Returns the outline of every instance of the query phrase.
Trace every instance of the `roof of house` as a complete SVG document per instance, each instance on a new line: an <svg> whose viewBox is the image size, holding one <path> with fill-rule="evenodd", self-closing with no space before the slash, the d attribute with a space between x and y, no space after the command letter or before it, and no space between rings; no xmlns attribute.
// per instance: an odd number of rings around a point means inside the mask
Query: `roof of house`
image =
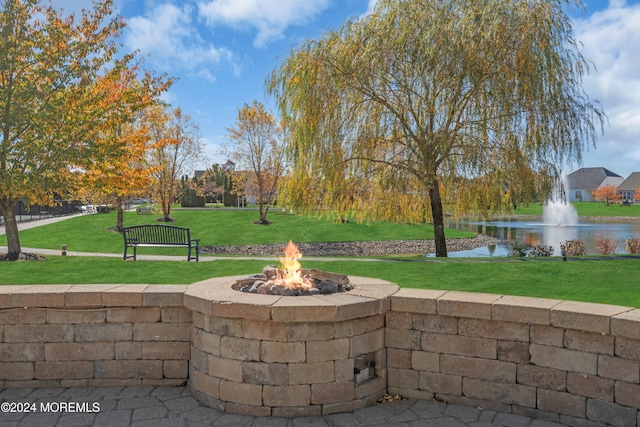
<svg viewBox="0 0 640 427"><path fill-rule="evenodd" d="M619 189L622 190L635 190L639 188L640 188L640 172L633 172L619 185Z"/></svg>
<svg viewBox="0 0 640 427"><path fill-rule="evenodd" d="M607 177L615 177L622 178L621 176L603 167L594 167L590 168L582 168L568 175L567 178L570 189L594 189L599 187Z"/></svg>

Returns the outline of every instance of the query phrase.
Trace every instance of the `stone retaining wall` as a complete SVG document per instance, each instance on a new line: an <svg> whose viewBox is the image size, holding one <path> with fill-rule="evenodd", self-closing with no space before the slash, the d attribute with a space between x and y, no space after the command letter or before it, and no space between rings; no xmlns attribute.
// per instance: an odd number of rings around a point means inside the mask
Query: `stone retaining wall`
<svg viewBox="0 0 640 427"><path fill-rule="evenodd" d="M401 240L330 242L322 243L296 243L300 250L306 256L382 256L402 254L426 254L435 252L435 241L431 240ZM277 257L282 253L284 246L277 244L263 244L261 245L238 245L216 246L204 246L200 247L200 253L212 254L243 255L264 255ZM499 243L499 239L480 234L474 237L447 239L447 250L452 251L470 250L475 248Z"/></svg>
<svg viewBox="0 0 640 427"><path fill-rule="evenodd" d="M414 398L435 399L509 412L578 426L605 425L640 426L640 309L546 299L428 290L398 289L362 321L357 304L331 307L333 322L318 321L319 329L310 329L309 316L325 319L322 304L296 310L283 304L278 311L251 310L227 304L206 303L207 292L182 285L80 285L72 286L0 286L0 388L25 387L181 384L189 380L195 392L215 404L225 401L229 412L253 411L262 406L274 416L350 411L367 403L382 390ZM373 351L376 361L376 379L362 395L349 378L354 355ZM267 366L266 362L289 366L286 374ZM282 313L298 313L299 321L282 320ZM347 400L335 403L329 389ZM282 396L301 403L280 405ZM349 331L350 337L340 336L341 331ZM280 338L270 334L280 330ZM267 322L273 329L262 329Z"/></svg>
<svg viewBox="0 0 640 427"><path fill-rule="evenodd" d="M389 392L417 398L441 400L502 411L579 426L603 423L618 426L635 426L639 424L640 392L640 310L624 307L545 299L468 293L402 289L391 298L391 311L387 314L386 337Z"/></svg>
<svg viewBox="0 0 640 427"><path fill-rule="evenodd" d="M183 304L183 296L187 286L105 285L87 285L83 286L0 286L0 387L51 387L133 385L178 385L187 382L190 353L192 314Z"/></svg>

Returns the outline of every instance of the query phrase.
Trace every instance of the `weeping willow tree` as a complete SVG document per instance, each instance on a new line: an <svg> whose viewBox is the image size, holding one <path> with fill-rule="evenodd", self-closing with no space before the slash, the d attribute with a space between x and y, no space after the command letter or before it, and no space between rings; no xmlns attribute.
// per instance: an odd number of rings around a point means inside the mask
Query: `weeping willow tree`
<svg viewBox="0 0 640 427"><path fill-rule="evenodd" d="M590 100L582 87L582 78L589 68L579 49L565 7L583 8L581 1L555 0L379 0L373 13L360 20L348 21L341 28L293 49L267 79L267 90L275 97L284 119L289 123L292 137L289 147L293 168L279 196L290 206L309 213L328 209L341 215L354 215L361 219L408 221L432 220L437 256L447 256L444 228L444 206L451 207L453 214L477 209L486 212L508 209L518 202L528 200L557 177L563 164L581 161L581 151L594 144L606 118L598 105Z"/></svg>

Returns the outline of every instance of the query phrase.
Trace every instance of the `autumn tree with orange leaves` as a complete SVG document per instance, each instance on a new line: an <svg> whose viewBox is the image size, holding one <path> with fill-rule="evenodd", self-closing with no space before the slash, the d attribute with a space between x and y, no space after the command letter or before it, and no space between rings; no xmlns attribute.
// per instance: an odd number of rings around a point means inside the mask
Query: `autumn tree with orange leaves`
<svg viewBox="0 0 640 427"><path fill-rule="evenodd" d="M147 99L156 97L165 86L166 80L143 70L136 54L119 54L117 40L125 24L121 17L112 17L113 0L95 0L90 9L68 16L37 0L0 0L0 202L5 225L8 249L6 259L18 259L21 249L14 209L18 200L25 199L30 203L48 204L52 202L54 193L67 194L79 185L78 175L113 156L111 149L118 147L105 142L105 135L113 134L119 123L129 123L132 113L144 106ZM139 85L128 85L125 91L113 91L115 83L135 81Z"/></svg>
<svg viewBox="0 0 640 427"><path fill-rule="evenodd" d="M605 201L607 206L612 203L616 203L621 202L622 196L617 185L604 185L591 192L595 201Z"/></svg>
<svg viewBox="0 0 640 427"><path fill-rule="evenodd" d="M113 154L101 162L97 163L83 174L83 184L81 189L77 194L81 199L115 206L117 210L117 230L122 231L124 224L124 207L128 199L147 195L150 190L153 169L147 164L146 159L148 147L148 131L137 123L129 123L121 126L108 143L114 149Z"/></svg>
<svg viewBox="0 0 640 427"><path fill-rule="evenodd" d="M117 210L117 230L122 232L124 225L124 208L128 199L146 195L150 192L154 169L148 162L148 152L151 148L149 128L142 118L143 114L138 110L158 103L152 93L139 90L138 80L126 80L108 82L102 79L101 84L111 84L112 88L110 92L111 103L120 98L135 100L135 102L121 104L122 112L121 116L114 116L113 120L102 134L102 143L98 146L99 154L85 173L81 174L82 186L78 194L83 199L115 206ZM173 82L170 78L157 88L164 90ZM134 78L134 73L128 72L125 77Z"/></svg>

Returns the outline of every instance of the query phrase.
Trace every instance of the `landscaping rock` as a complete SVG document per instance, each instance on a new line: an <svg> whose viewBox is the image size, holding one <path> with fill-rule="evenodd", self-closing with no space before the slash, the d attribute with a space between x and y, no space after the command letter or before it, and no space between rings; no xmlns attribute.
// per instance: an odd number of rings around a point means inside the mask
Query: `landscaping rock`
<svg viewBox="0 0 640 427"><path fill-rule="evenodd" d="M333 242L321 243L297 243L301 253L308 256L383 256L387 255L424 254L435 252L435 244L433 240L394 240L390 241ZM217 246L203 246L199 249L201 254L255 255L279 256L283 252L284 244L271 244L267 245L239 245ZM497 244L499 240L495 238L483 235L479 235L473 238L447 239L447 250L451 252L455 251L466 250L489 245Z"/></svg>

